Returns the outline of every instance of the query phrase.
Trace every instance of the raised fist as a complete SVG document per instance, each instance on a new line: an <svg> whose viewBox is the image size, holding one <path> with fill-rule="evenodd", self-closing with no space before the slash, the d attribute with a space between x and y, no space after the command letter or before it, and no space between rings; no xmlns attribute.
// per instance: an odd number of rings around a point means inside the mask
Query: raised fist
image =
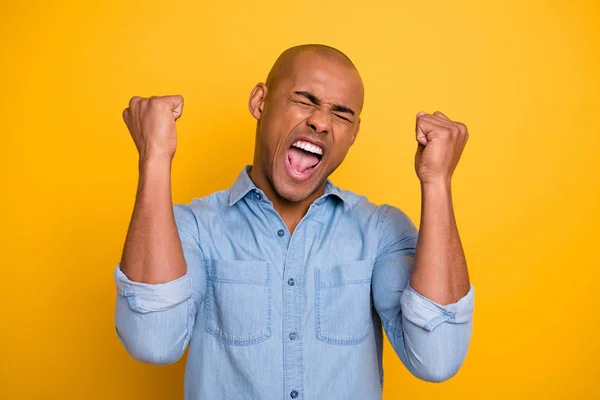
<svg viewBox="0 0 600 400"><path fill-rule="evenodd" d="M437 111L432 114L421 112L417 113L416 128L416 138L418 145L415 157L415 169L418 177L422 183L444 183L449 184L454 171L460 158L469 136L466 126L462 123L453 121L441 112Z"/></svg>
<svg viewBox="0 0 600 400"><path fill-rule="evenodd" d="M181 117L183 109L183 97L178 95L173 96L154 96L149 98L135 97L131 98L129 105L123 112L123 118L133 139L141 159L157 156L173 158L176 150L176 120Z"/></svg>

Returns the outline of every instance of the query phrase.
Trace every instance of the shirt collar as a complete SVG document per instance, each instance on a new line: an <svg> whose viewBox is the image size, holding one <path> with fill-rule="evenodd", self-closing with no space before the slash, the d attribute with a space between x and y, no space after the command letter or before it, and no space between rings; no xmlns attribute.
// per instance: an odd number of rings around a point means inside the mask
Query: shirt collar
<svg viewBox="0 0 600 400"><path fill-rule="evenodd" d="M249 176L252 166L248 165L242 169L230 190L229 206L233 206L250 192L253 191L260 194L265 198L267 198L262 191L258 188L256 186ZM326 183L324 194L314 202L321 202L329 196L334 196L340 199L351 209L354 204L350 201L349 192L342 190L336 186L328 179Z"/></svg>

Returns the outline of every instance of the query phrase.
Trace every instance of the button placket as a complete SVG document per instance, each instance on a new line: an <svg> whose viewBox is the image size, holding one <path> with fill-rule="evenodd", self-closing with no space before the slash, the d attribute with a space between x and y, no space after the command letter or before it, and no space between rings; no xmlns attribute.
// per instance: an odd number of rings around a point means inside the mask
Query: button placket
<svg viewBox="0 0 600 400"><path fill-rule="evenodd" d="M285 386L290 390L289 394L292 399L301 398L300 393L304 384L302 371L303 367L303 338L297 333L303 331L303 293L301 289L305 262L303 257L286 258L284 269L284 276L287 275L287 281L288 286L284 292L284 331L287 335L283 336L284 340ZM288 251L292 254L304 254L306 239L306 220L313 212L309 211L298 225L292 236L286 233L285 238L289 238ZM297 289L296 282L300 285Z"/></svg>

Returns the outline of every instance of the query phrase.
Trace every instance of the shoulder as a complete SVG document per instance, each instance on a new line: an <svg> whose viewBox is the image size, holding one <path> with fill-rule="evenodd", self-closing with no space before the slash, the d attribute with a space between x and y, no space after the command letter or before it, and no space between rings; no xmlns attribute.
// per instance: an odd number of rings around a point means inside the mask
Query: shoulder
<svg viewBox="0 0 600 400"><path fill-rule="evenodd" d="M199 198L195 198L190 202L186 204L176 204L177 208L178 207L186 208L192 212L215 210L216 211L228 206L230 195L230 189L219 191L210 194L206 196Z"/></svg>
<svg viewBox="0 0 600 400"><path fill-rule="evenodd" d="M407 225L409 226L414 225L409 216L399 207L388 204L383 204L379 205L369 200L367 196L356 193L350 190L343 190L336 187L335 194L342 199L347 210L351 214L356 217L363 218L367 218L374 221L379 226L380 230L385 230L392 225L401 226Z"/></svg>
<svg viewBox="0 0 600 400"><path fill-rule="evenodd" d="M399 244L409 247L414 247L418 238L418 231L414 223L405 211L398 207L390 204L384 204L378 205L368 199L367 196L358 194L348 190L337 189L336 194L342 199L345 204L345 208L354 221L360 221L360 225L365 224L369 227L369 231L377 234L379 246L382 251L391 247L395 247Z"/></svg>
<svg viewBox="0 0 600 400"><path fill-rule="evenodd" d="M407 230L411 230L416 227L410 217L401 209L395 206L387 204L384 204L378 207L380 215L379 218L379 224L380 232L384 233L389 230L400 230L403 232Z"/></svg>
<svg viewBox="0 0 600 400"><path fill-rule="evenodd" d="M177 223L180 224L180 222L189 223L193 221L197 224L202 220L218 217L221 212L225 210L228 206L230 191L229 189L225 190L219 191L200 198L194 198L190 203L179 203L172 205Z"/></svg>

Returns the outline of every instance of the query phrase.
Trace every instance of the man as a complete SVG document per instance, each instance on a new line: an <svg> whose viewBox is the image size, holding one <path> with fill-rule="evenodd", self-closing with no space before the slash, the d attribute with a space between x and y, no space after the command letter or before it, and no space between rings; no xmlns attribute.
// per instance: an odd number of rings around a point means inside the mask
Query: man
<svg viewBox="0 0 600 400"><path fill-rule="evenodd" d="M114 273L118 289L116 316L117 333L128 352L137 360L157 364L177 362L189 344L185 382L185 399L380 399L383 383L382 358L382 326L401 361L416 376L427 381L442 382L455 374L464 360L470 340L473 293L453 214L450 189L451 177L468 137L466 127L439 113L418 113L416 127L417 150L415 164L422 190L422 215L419 235L411 220L397 207L372 205L365 197L337 188L327 178L340 165L359 132L363 95L362 81L352 62L341 52L325 45L305 45L288 49L278 58L265 83L256 84L249 97L250 112L257 120L254 164L243 169L231 188L184 205L172 205L169 173L176 146L176 121L182 114L183 98L176 96L131 99L123 117L139 152L139 184L135 206L120 263Z"/></svg>

